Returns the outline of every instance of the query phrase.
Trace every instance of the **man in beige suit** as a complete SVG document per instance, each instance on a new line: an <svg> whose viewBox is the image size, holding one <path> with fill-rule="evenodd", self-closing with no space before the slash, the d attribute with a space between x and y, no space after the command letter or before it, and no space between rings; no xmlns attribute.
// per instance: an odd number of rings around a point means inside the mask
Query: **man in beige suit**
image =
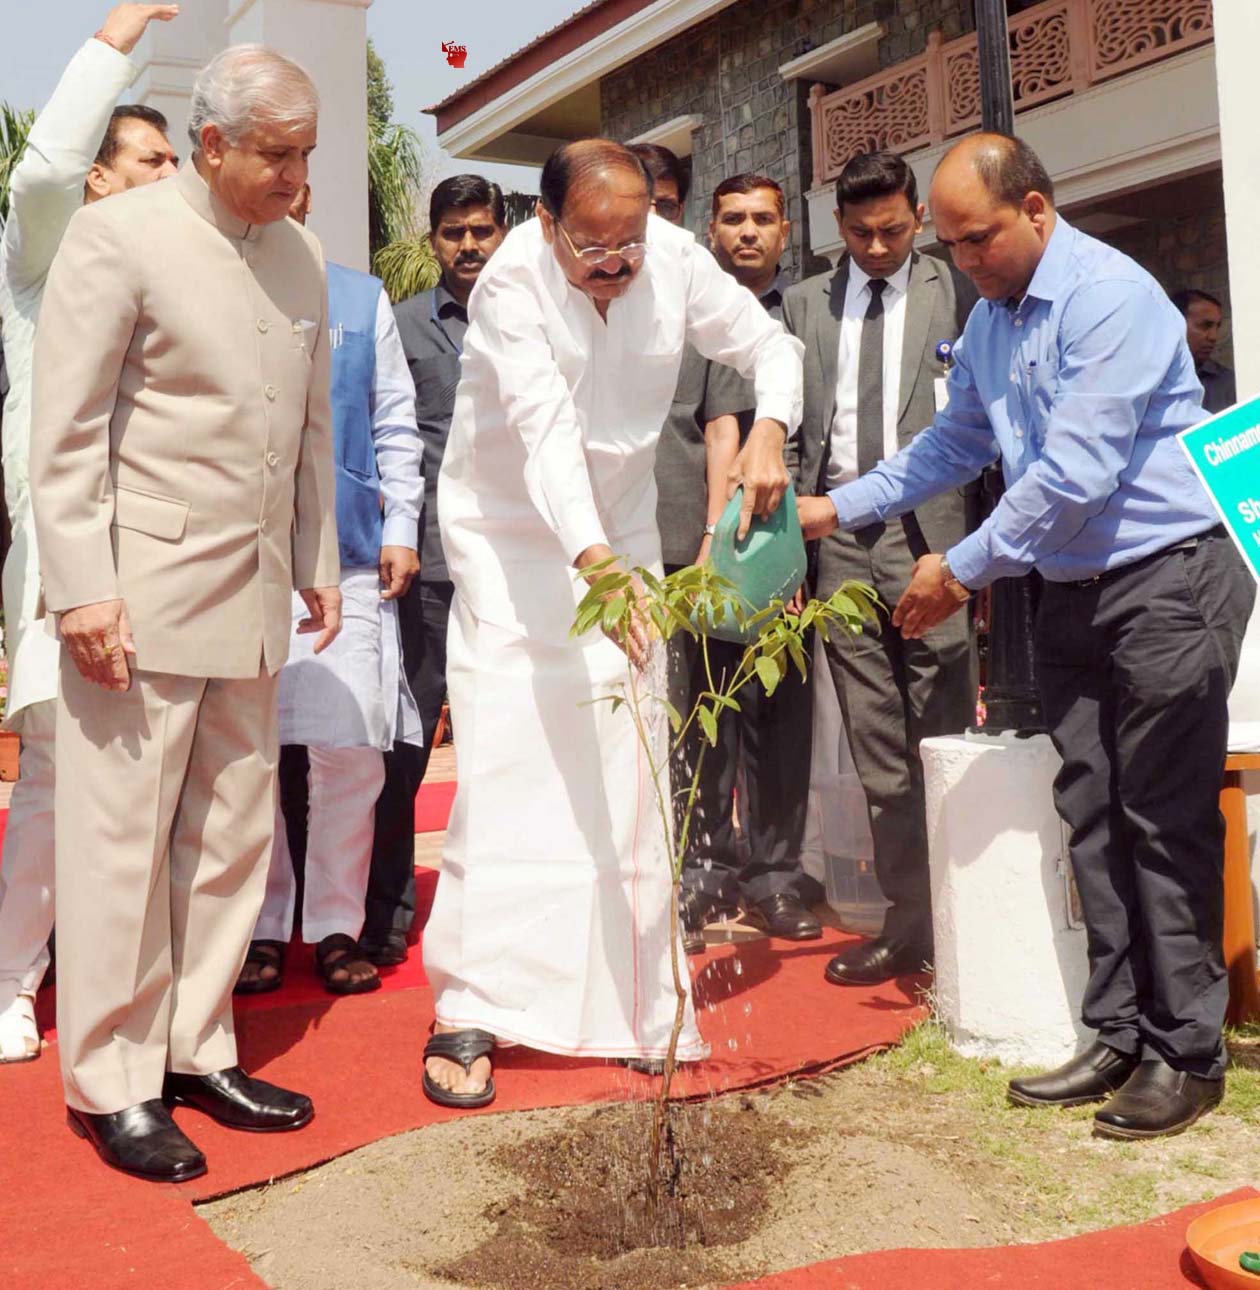
<svg viewBox="0 0 1260 1290"><path fill-rule="evenodd" d="M194 158L171 183L135 190L75 214L49 277L35 350L31 478L45 598L63 642L57 721L55 802L59 1046L70 1125L111 1165L147 1179L181 1181L205 1173L205 1158L170 1118L169 1104L188 1103L230 1126L259 1131L299 1128L313 1113L309 1099L249 1078L238 1068L230 997L262 899L272 839L277 741L274 686L289 647L291 588L300 589L323 648L340 624L323 263L317 241L285 216L316 142L317 95L301 68L259 46L238 46L217 56L197 78L189 116Z"/></svg>

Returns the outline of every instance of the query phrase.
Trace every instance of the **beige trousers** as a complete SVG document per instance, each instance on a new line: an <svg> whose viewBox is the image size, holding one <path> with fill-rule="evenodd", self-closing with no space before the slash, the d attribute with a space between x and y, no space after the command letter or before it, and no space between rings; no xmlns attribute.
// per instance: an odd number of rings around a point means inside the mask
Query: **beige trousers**
<svg viewBox="0 0 1260 1290"><path fill-rule="evenodd" d="M57 1002L58 1041L66 1103L80 1110L106 1114L160 1096L165 1072L208 1073L236 1064L231 994L262 902L273 836L277 752L276 675L244 680L205 679L138 671L124 693L108 692L84 680L63 651L57 716L55 813L58 977Z"/></svg>

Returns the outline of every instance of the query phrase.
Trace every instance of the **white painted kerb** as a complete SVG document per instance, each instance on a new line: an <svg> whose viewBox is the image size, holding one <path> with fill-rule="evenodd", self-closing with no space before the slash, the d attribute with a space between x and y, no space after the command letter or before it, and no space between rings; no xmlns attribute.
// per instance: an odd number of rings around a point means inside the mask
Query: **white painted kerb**
<svg viewBox="0 0 1260 1290"><path fill-rule="evenodd" d="M936 1007L953 1045L963 1055L994 1058L1013 1064L1053 1066L1071 1057L1093 1035L1079 1024L1080 1003L1088 974L1085 931L1069 927L1062 826L1053 806L1052 782L1060 761L1046 735L1026 739L995 740L948 737L924 740L921 747L925 779L934 926Z"/></svg>

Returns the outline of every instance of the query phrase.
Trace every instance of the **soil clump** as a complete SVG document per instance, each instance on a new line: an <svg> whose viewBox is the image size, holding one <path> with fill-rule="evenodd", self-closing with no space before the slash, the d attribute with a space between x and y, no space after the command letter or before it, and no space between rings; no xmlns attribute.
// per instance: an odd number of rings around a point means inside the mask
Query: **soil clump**
<svg viewBox="0 0 1260 1290"><path fill-rule="evenodd" d="M456 1282L505 1290L534 1290L541 1286L565 1286L577 1290L654 1290L665 1285L704 1283L726 1270L716 1251L745 1240L763 1224L774 1189L787 1174L781 1147L801 1137L800 1131L762 1114L747 1097L725 1102L672 1107L666 1130L667 1156L672 1165L654 1200L650 1193L646 1143L652 1115L651 1103L603 1107L557 1134L512 1145L495 1153L494 1163L521 1182L524 1198L514 1203L494 1202L483 1213L494 1225L493 1236L440 1271Z"/></svg>

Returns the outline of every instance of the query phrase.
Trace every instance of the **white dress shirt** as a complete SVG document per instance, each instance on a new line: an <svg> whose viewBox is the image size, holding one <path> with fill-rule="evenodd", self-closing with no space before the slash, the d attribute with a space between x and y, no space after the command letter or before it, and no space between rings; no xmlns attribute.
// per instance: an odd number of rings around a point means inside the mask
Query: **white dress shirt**
<svg viewBox="0 0 1260 1290"><path fill-rule="evenodd" d="M705 356L735 368L756 385L757 416L777 419L792 431L800 421L803 347L687 233L653 215L648 220L646 260L631 285L601 319L591 299L567 281L536 218L514 229L481 274L470 298L460 383L438 493L442 540L457 593L477 617L520 636L564 642L585 584L575 585L572 562L583 550L600 543L644 566L660 565L654 474L656 444L674 396L684 347L688 341Z"/></svg>
<svg viewBox="0 0 1260 1290"><path fill-rule="evenodd" d="M831 431L831 448L827 474L827 488L831 489L858 477L857 419L860 345L864 317L871 300L870 278L850 257L848 280L840 329L834 416ZM888 278L883 293L884 314L883 335L883 404L884 458L892 457L898 449L897 426L907 291L912 260L908 257L898 271Z"/></svg>
<svg viewBox="0 0 1260 1290"><path fill-rule="evenodd" d="M417 549L419 516L424 496L421 446L416 421L415 388L387 292L382 289L378 301L375 332L376 346L375 378L372 396L373 440L383 502L383 545L394 545Z"/></svg>

